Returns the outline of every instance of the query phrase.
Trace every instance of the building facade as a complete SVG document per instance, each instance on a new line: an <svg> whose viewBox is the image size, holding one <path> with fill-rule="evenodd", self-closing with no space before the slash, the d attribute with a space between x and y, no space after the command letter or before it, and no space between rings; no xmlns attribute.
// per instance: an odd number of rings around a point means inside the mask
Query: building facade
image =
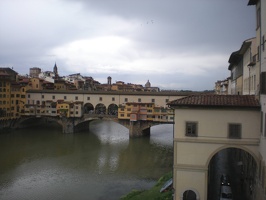
<svg viewBox="0 0 266 200"><path fill-rule="evenodd" d="M210 163L212 159L216 154L224 149L232 148L239 149L249 155L258 168L249 165L249 159L246 163L242 157L237 160L233 164L242 162L244 166L246 174L243 174L244 177L250 177L249 171L255 171L251 176L255 179L251 182L244 178L243 185L248 192L250 187L253 188L249 199L263 200L257 195L260 188L256 184L258 181L257 177L261 170L260 166L261 160L259 149L260 133L260 106L259 102L254 95L195 95L182 98L168 104L175 110L174 137L174 159L173 176L174 200L180 200L184 199L188 192L193 194L195 199L208 199L208 189L210 177Z"/></svg>
<svg viewBox="0 0 266 200"><path fill-rule="evenodd" d="M266 39L266 1L264 0L249 0L248 3L249 6L254 6L256 11L256 46L257 50L256 59L258 62L260 70L260 76L259 74L260 79L259 86L259 94L261 106L261 115L260 142L260 158L261 156L259 179L258 183L261 187L260 195L261 194L266 200L266 143L266 51L265 47Z"/></svg>

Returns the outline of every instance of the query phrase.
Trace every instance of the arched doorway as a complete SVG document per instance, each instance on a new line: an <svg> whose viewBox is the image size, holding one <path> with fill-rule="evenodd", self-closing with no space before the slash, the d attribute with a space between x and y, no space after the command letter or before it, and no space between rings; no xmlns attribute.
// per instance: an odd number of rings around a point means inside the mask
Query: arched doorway
<svg viewBox="0 0 266 200"><path fill-rule="evenodd" d="M92 114L94 112L94 108L92 104L90 103L86 103L84 106L84 114Z"/></svg>
<svg viewBox="0 0 266 200"><path fill-rule="evenodd" d="M254 190L255 182L254 178L257 174L257 163L253 156L248 152L242 149L236 148L224 148L216 153L211 159L209 163L208 180L208 199L215 199L221 195L222 195L222 191L227 186L231 191L231 195L240 199L251 199L254 194Z"/></svg>
<svg viewBox="0 0 266 200"><path fill-rule="evenodd" d="M195 192L191 190L186 190L183 194L183 200L197 200L197 196Z"/></svg>
<svg viewBox="0 0 266 200"><path fill-rule="evenodd" d="M106 114L106 106L105 105L100 103L101 104L97 104L95 108L95 113L98 114Z"/></svg>
<svg viewBox="0 0 266 200"><path fill-rule="evenodd" d="M117 116L118 114L118 106L115 104L110 104L108 108L108 115L112 115Z"/></svg>

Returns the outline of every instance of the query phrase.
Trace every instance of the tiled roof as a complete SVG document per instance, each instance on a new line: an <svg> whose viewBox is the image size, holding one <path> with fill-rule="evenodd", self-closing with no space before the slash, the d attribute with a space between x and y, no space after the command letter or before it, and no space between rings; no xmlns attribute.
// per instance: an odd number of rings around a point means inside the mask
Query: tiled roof
<svg viewBox="0 0 266 200"><path fill-rule="evenodd" d="M260 105L259 100L256 99L254 95L192 95L186 97L169 102L168 105L172 107L177 106L191 106L196 107L194 106L201 107L237 107L256 108L260 108Z"/></svg>

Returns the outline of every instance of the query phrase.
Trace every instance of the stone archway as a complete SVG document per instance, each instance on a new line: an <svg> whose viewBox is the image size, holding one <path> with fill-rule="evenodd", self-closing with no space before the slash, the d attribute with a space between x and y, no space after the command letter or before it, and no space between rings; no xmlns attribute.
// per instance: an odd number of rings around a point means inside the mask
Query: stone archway
<svg viewBox="0 0 266 200"><path fill-rule="evenodd" d="M100 103L101 104L97 104L95 108L95 114L106 114L106 106L105 105Z"/></svg>
<svg viewBox="0 0 266 200"><path fill-rule="evenodd" d="M112 115L117 116L118 114L118 106L115 104L110 104L108 107L108 115Z"/></svg>
<svg viewBox="0 0 266 200"><path fill-rule="evenodd" d="M86 103L84 106L84 114L90 114L94 113L94 106L90 103Z"/></svg>
<svg viewBox="0 0 266 200"><path fill-rule="evenodd" d="M184 192L183 195L183 200L196 200L196 193L195 192L191 190L188 190Z"/></svg>
<svg viewBox="0 0 266 200"><path fill-rule="evenodd" d="M198 193L195 189L189 188L188 189L182 192L181 197L180 199L185 200L199 200L200 198Z"/></svg>
<svg viewBox="0 0 266 200"><path fill-rule="evenodd" d="M258 164L255 157L249 152L238 147L226 147L228 148L223 148L218 151L214 154L210 160L208 169L208 199L212 199L220 195L220 191L223 184L229 185L232 190L233 195L235 195L243 199L253 199L255 184L256 180L253 178L258 176ZM226 176L226 183L223 182L224 176Z"/></svg>

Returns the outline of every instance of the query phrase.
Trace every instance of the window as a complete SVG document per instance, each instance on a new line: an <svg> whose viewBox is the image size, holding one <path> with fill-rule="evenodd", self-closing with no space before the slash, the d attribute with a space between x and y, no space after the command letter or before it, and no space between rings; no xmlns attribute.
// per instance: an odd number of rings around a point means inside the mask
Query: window
<svg viewBox="0 0 266 200"><path fill-rule="evenodd" d="M128 102L128 98L124 98L126 99L123 101Z"/></svg>
<svg viewBox="0 0 266 200"><path fill-rule="evenodd" d="M99 97L99 101L102 101L102 97Z"/></svg>
<svg viewBox="0 0 266 200"><path fill-rule="evenodd" d="M261 72L260 88L261 95L262 94L266 94L266 72Z"/></svg>
<svg viewBox="0 0 266 200"><path fill-rule="evenodd" d="M152 99L152 103L155 103L155 99Z"/></svg>
<svg viewBox="0 0 266 200"><path fill-rule="evenodd" d="M257 21L256 19L257 24L257 28L261 27L260 26L261 20L260 8L258 8L256 13Z"/></svg>
<svg viewBox="0 0 266 200"><path fill-rule="evenodd" d="M232 139L241 139L241 124L234 123L230 123L229 126L229 130L228 137Z"/></svg>
<svg viewBox="0 0 266 200"><path fill-rule="evenodd" d="M90 100L90 97L87 97L87 100Z"/></svg>
<svg viewBox="0 0 266 200"><path fill-rule="evenodd" d="M42 95L42 98L44 98L44 95Z"/></svg>
<svg viewBox="0 0 266 200"><path fill-rule="evenodd" d="M28 94L28 98L30 98L30 94Z"/></svg>
<svg viewBox="0 0 266 200"><path fill-rule="evenodd" d="M264 137L266 137L266 114L265 112L264 122L265 120L264 125Z"/></svg>
<svg viewBox="0 0 266 200"><path fill-rule="evenodd" d="M260 46L258 46L257 49L257 61L260 61Z"/></svg>
<svg viewBox="0 0 266 200"><path fill-rule="evenodd" d="M265 36L263 34L262 39L262 45L261 43L262 47L262 51L264 52L265 48L265 44L266 40L265 42Z"/></svg>
<svg viewBox="0 0 266 200"><path fill-rule="evenodd" d="M64 96L64 100L68 99L67 98L67 96Z"/></svg>
<svg viewBox="0 0 266 200"><path fill-rule="evenodd" d="M138 102L141 102L141 98L138 98Z"/></svg>
<svg viewBox="0 0 266 200"><path fill-rule="evenodd" d="M261 110L260 114L261 112L260 121L260 130L262 134L263 131L263 112Z"/></svg>
<svg viewBox="0 0 266 200"><path fill-rule="evenodd" d="M197 137L198 133L196 132L198 132L197 127L198 127L198 123L196 122L186 122L186 130L185 135L191 137Z"/></svg>
<svg viewBox="0 0 266 200"><path fill-rule="evenodd" d="M168 103L169 101L169 99L166 99L165 102Z"/></svg>
<svg viewBox="0 0 266 200"><path fill-rule="evenodd" d="M75 96L75 100L78 100L78 96Z"/></svg>
<svg viewBox="0 0 266 200"><path fill-rule="evenodd" d="M112 101L115 101L115 97L112 97Z"/></svg>

